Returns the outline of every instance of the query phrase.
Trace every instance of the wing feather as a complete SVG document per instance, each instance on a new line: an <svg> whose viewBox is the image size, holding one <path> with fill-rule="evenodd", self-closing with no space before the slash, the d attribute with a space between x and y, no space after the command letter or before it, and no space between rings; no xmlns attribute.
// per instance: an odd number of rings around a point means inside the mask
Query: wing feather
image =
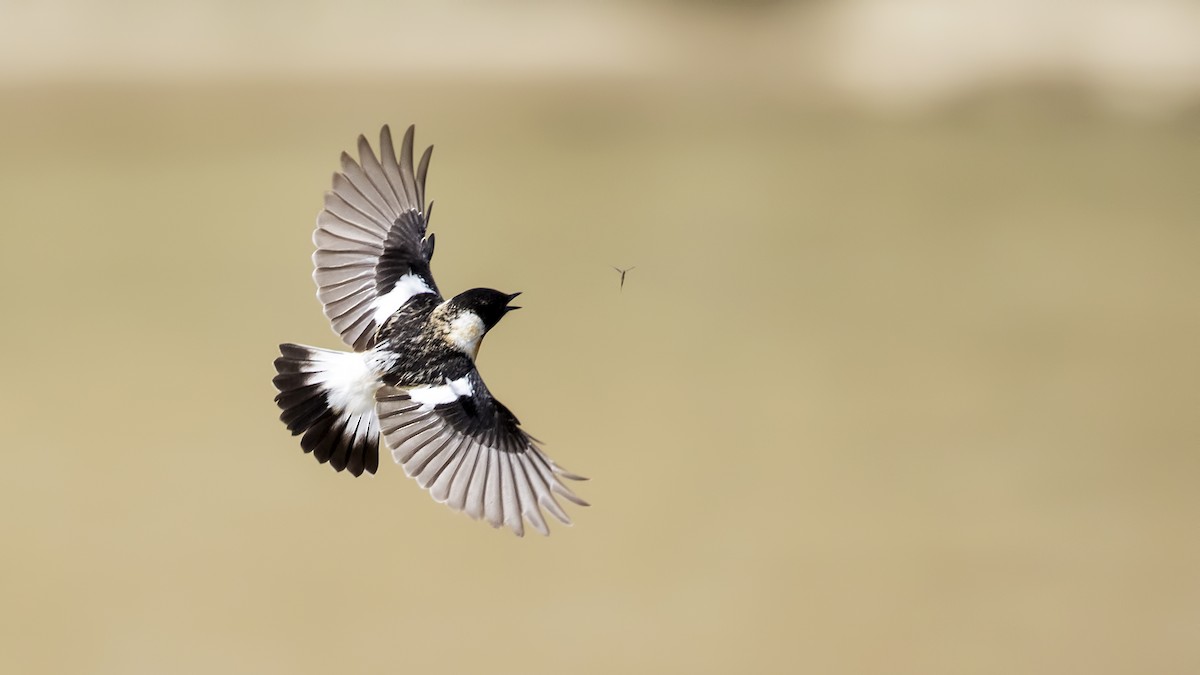
<svg viewBox="0 0 1200 675"><path fill-rule="evenodd" d="M407 209L396 195L395 186L391 185L384 173L383 168L364 135L359 135L358 140L358 148L361 167L368 180L378 193L385 203L389 212L399 213Z"/></svg>
<svg viewBox="0 0 1200 675"><path fill-rule="evenodd" d="M501 485L504 510L504 524L516 533L517 537L524 535L523 517L518 488L515 483L515 475L512 464L512 453L499 450L498 454L503 471L501 475Z"/></svg>
<svg viewBox="0 0 1200 675"><path fill-rule="evenodd" d="M351 266L333 266L321 268L316 277L325 288L331 290L339 286L361 281L367 283L373 283L374 279L373 269L363 265L353 265Z"/></svg>
<svg viewBox="0 0 1200 675"><path fill-rule="evenodd" d="M414 130L410 126L406 133L402 143L399 167L402 179L401 184L404 189L405 197L410 205L418 203L417 197L416 182L413 172L413 140Z"/></svg>
<svg viewBox="0 0 1200 675"><path fill-rule="evenodd" d="M526 467L526 456L514 454L509 456L513 467L518 494L521 504L521 514L540 534L548 535L549 531L544 519L537 505L537 501L534 495L535 489Z"/></svg>
<svg viewBox="0 0 1200 675"><path fill-rule="evenodd" d="M449 434L444 434L437 449L415 472L414 477L424 489L430 490L436 480L454 457L453 449L459 445L461 439Z"/></svg>
<svg viewBox="0 0 1200 675"><path fill-rule="evenodd" d="M340 204L348 207L363 218L376 224L383 232L391 228L388 218L382 211L369 200L349 178L343 174L334 174L332 181L332 192L328 193L326 200L326 209L330 208L330 203L340 210ZM348 158L348 155L343 154L343 159ZM348 215L345 211L341 209L341 213Z"/></svg>
<svg viewBox="0 0 1200 675"><path fill-rule="evenodd" d="M415 183L417 194L417 203L421 204L425 204L425 185L426 177L431 156L433 150L433 146L429 146L422 155L417 171ZM430 208L427 212L431 211L432 204L430 204Z"/></svg>
<svg viewBox="0 0 1200 675"><path fill-rule="evenodd" d="M451 495L457 477L461 468L465 466L465 448L469 443L469 437L457 438L458 442L442 469L429 487L431 496L440 503L446 503Z"/></svg>
<svg viewBox="0 0 1200 675"><path fill-rule="evenodd" d="M388 214L399 213L389 206L378 189L372 182L363 168L347 153L343 152L340 157L342 172L358 194L365 199L373 211L386 221Z"/></svg>
<svg viewBox="0 0 1200 675"><path fill-rule="evenodd" d="M473 480L479 456L479 452L473 441L468 437L464 437L463 460L452 482L446 504L451 508L457 511L464 511L469 487Z"/></svg>
<svg viewBox="0 0 1200 675"><path fill-rule="evenodd" d="M396 186L404 186L403 174L397 161L389 126L385 125L381 131L380 146L380 152L382 159L382 169L397 201L399 202L402 194L407 194L403 187L397 192ZM405 198L401 208L415 208L414 202ZM410 137L411 127L410 132L406 132L406 139Z"/></svg>
<svg viewBox="0 0 1200 675"><path fill-rule="evenodd" d="M429 266L433 250L432 237L426 237L428 214L424 199L429 150L423 155L420 169L413 171L413 127L409 127L397 159L389 127L385 126L380 131L379 156L362 135L357 140L358 161L344 151L340 157L340 171L334 175L314 232L314 277L327 319L344 341L359 352L374 346L378 329L388 316L420 293L431 293L441 299ZM402 292L393 292L399 280L411 274L422 282L402 285Z"/></svg>
<svg viewBox="0 0 1200 675"><path fill-rule="evenodd" d="M467 490L465 511L472 518L477 520L483 517L484 509L485 482L490 456L484 449L475 444L474 448L478 454L474 472Z"/></svg>
<svg viewBox="0 0 1200 675"><path fill-rule="evenodd" d="M564 471L545 456L507 408L493 398L475 369L459 380L434 383L415 388L384 386L377 394L377 412L384 441L409 476L414 478L437 501L497 527L501 525L522 536L527 523L541 534L549 533L543 510L565 524L572 523L555 496L580 505L588 505L561 482L566 478L583 479Z"/></svg>
<svg viewBox="0 0 1200 675"><path fill-rule="evenodd" d="M371 210L364 202L360 205L356 205L346 198L343 192L330 192L325 202L325 211L320 215L327 215L349 223L355 224L377 237L389 230L390 226L381 221L382 215L364 212L364 209ZM334 185L336 189L339 180L335 180ZM340 174L336 179L341 179ZM318 224L322 221L318 220Z"/></svg>

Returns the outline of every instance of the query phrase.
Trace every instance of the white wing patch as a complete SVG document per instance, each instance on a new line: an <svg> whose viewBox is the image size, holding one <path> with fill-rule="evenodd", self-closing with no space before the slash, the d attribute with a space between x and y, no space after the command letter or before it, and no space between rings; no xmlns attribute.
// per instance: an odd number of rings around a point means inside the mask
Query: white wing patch
<svg viewBox="0 0 1200 675"><path fill-rule="evenodd" d="M402 276L397 282L391 291L375 300L373 304L374 308L374 319L376 324L381 325L414 296L433 292L421 277L415 274L410 273Z"/></svg>
<svg viewBox="0 0 1200 675"><path fill-rule="evenodd" d="M436 405L452 403L459 398L473 395L473 389L468 375L456 380L448 380L442 385L425 385L408 390L408 396L414 401L421 404L423 410L432 410Z"/></svg>

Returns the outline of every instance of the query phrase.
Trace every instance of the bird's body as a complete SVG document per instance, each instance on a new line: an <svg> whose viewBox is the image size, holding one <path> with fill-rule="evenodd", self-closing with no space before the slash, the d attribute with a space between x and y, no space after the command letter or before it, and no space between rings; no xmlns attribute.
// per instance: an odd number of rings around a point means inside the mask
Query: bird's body
<svg viewBox="0 0 1200 675"><path fill-rule="evenodd" d="M554 497L586 505L561 482L562 478L578 479L545 456L514 415L490 394L474 363L483 336L514 306L508 304L516 295L477 287L445 301L438 290L429 267L434 247L434 235L424 236L429 220L423 192L431 147L413 172L411 126L405 136L400 158L396 159L388 127L381 131L381 157L377 159L364 137L359 138L360 165L343 152L341 173L335 175L315 232L314 276L327 318L354 352L338 352L291 344L281 345L275 381L282 420L318 460L357 476L378 469L378 446L381 435L396 461L440 502L523 535L525 521L548 534L541 507L567 524L571 522Z"/></svg>

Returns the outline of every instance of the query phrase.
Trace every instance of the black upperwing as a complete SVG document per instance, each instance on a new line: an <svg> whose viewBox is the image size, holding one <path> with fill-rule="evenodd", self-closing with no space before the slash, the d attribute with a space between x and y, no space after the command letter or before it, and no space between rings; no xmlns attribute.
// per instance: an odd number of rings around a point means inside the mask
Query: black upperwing
<svg viewBox="0 0 1200 675"><path fill-rule="evenodd" d="M415 294L430 293L440 296L429 267L434 247L434 236L425 237L430 214L425 201L425 185L432 146L425 151L415 172L413 166L414 127L410 126L405 134L398 160L395 153L389 127L385 125L380 131L380 158L376 157L365 137L358 136L359 164L345 152L341 157L341 173L335 173L313 236L317 249L313 256L317 294L334 330L358 352L374 346L378 329L386 318Z"/></svg>

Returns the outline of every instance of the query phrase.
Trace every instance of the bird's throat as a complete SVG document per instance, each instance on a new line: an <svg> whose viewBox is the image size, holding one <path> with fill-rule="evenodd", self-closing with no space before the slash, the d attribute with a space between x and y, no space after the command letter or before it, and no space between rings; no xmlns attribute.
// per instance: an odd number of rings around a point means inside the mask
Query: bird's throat
<svg viewBox="0 0 1200 675"><path fill-rule="evenodd" d="M468 311L461 314L449 322L445 338L451 347L469 356L472 360L476 358L481 342L486 332L485 324L479 316L473 312Z"/></svg>

